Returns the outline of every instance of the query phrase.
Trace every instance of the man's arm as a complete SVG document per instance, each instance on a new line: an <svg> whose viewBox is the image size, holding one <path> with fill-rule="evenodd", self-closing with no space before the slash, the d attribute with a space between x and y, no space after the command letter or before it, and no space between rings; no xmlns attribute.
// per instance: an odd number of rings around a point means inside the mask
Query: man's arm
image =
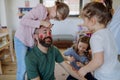
<svg viewBox="0 0 120 80"><path fill-rule="evenodd" d="M61 66L71 75L75 78L79 80L86 80L86 79L82 77L82 78L78 75L78 71L72 69L72 67L70 66L71 65L66 62L64 60L61 64L60 62L60 66Z"/></svg>

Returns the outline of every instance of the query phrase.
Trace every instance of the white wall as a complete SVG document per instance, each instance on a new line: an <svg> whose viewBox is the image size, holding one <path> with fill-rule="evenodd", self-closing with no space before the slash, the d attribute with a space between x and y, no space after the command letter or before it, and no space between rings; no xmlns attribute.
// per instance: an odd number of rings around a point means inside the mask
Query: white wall
<svg viewBox="0 0 120 80"><path fill-rule="evenodd" d="M119 6L120 8L120 0L113 0L113 7L115 11Z"/></svg>
<svg viewBox="0 0 120 80"><path fill-rule="evenodd" d="M0 2L0 25L1 23L1 0Z"/></svg>
<svg viewBox="0 0 120 80"><path fill-rule="evenodd" d="M7 14L7 19L8 25L6 25L12 29L12 30L16 30L17 28L18 26L19 28L19 23L18 12L18 8L21 7L25 7L24 1L26 0L6 0ZM38 5L39 1L40 0L29 0L30 2L30 7L32 7L36 6L37 3Z"/></svg>
<svg viewBox="0 0 120 80"><path fill-rule="evenodd" d="M55 34L70 34L75 35L75 34L78 30L77 31L78 27L78 26L81 22L81 19L80 19L76 17L70 17L65 20L63 21L52 21L50 22L54 24L54 25L52 29L52 33Z"/></svg>
<svg viewBox="0 0 120 80"><path fill-rule="evenodd" d="M0 26L1 24L1 11L0 13Z"/></svg>
<svg viewBox="0 0 120 80"><path fill-rule="evenodd" d="M7 14L5 15L4 13L4 17L5 17L7 18L2 18L1 22L2 22L6 23L9 28L13 30L14 30L18 29L16 28L19 27L19 20L18 16L17 12L18 14L18 9L19 7L23 7L25 6L24 3L25 0L0 0L0 7L1 5L1 1L4 1L5 2L5 6L3 6L3 8L0 8L0 14L2 10L3 13L4 11L4 7L6 10ZM70 17L68 18L64 21L60 21L60 22L52 20L51 22L54 24L53 30L53 34L72 34L74 35L77 30L77 25L79 24L80 20L79 18L75 17ZM38 5L39 1L40 0L29 0L30 2L30 6L32 7L36 6L37 3ZM120 0L113 0L113 7L116 9L120 3ZM83 7L84 5L85 4L87 3L91 0L83 0ZM7 20L4 20L5 19Z"/></svg>
<svg viewBox="0 0 120 80"><path fill-rule="evenodd" d="M83 0L83 4L82 7L86 6L84 5L90 2L92 0Z"/></svg>
<svg viewBox="0 0 120 80"><path fill-rule="evenodd" d="M7 26L7 22L6 11L5 0L0 0L0 12L1 16L0 14L1 18L0 17L1 20L0 21L2 26Z"/></svg>
<svg viewBox="0 0 120 80"><path fill-rule="evenodd" d="M19 20L17 13L18 13L18 8L20 7L24 7L24 1L26 0L6 0L7 14L7 23L8 25L7 26L13 30L16 30L19 26L19 22L20 18ZM73 34L74 35L77 29L77 25L78 25L80 20L78 19L80 18L74 17L70 18L72 17L69 18L64 21L57 22L59 21L52 21L54 20L50 21L55 24L54 25L52 32L53 30L53 34ZM37 3L38 5L39 1L40 0L29 0L30 2L30 6L32 7L36 6Z"/></svg>

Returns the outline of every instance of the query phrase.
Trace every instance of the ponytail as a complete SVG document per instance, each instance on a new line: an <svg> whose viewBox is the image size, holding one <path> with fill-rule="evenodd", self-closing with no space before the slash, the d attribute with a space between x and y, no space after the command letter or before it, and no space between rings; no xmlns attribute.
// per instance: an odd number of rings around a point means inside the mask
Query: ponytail
<svg viewBox="0 0 120 80"><path fill-rule="evenodd" d="M110 20L112 19L112 15L110 10L108 10L108 8L104 5L102 4L104 3L96 2L91 2L87 4L86 4L84 8L83 7L82 16L89 18L89 19L93 17L93 16L97 16L98 20L98 22L102 24L107 25Z"/></svg>
<svg viewBox="0 0 120 80"><path fill-rule="evenodd" d="M113 13L113 6L112 8L113 1L111 0L104 0L104 3L107 9L110 14L111 17Z"/></svg>
<svg viewBox="0 0 120 80"><path fill-rule="evenodd" d="M62 20L64 20L69 14L69 10L70 12L68 5L64 3L61 1L57 0L55 3L55 4L57 8L57 13L58 11L61 16L62 16Z"/></svg>

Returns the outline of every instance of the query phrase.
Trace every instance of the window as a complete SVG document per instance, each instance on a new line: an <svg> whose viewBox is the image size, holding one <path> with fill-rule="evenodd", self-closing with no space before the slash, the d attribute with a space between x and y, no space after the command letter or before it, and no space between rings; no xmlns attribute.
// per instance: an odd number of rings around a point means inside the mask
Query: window
<svg viewBox="0 0 120 80"><path fill-rule="evenodd" d="M70 11L69 15L72 16L79 16L81 8L82 8L82 0L60 0L62 1L67 4L68 4L68 5L70 9ZM53 6L56 0L40 0L40 2L44 4L44 5L48 7Z"/></svg>

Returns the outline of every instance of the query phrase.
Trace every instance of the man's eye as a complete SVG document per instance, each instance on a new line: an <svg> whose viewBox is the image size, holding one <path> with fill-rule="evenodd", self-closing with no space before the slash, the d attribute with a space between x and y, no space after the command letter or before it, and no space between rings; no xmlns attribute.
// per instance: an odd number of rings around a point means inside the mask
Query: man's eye
<svg viewBox="0 0 120 80"><path fill-rule="evenodd" d="M44 32L45 35L47 32Z"/></svg>
<svg viewBox="0 0 120 80"><path fill-rule="evenodd" d="M51 35L51 32L49 32L49 35Z"/></svg>

